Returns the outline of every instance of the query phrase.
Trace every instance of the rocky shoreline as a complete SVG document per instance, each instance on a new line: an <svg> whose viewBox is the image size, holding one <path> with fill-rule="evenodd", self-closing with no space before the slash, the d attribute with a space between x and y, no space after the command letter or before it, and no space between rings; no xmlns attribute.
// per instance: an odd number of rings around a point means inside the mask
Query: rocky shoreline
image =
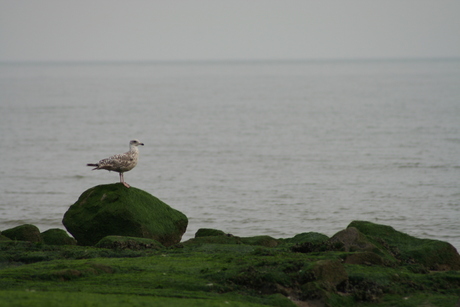
<svg viewBox="0 0 460 307"><path fill-rule="evenodd" d="M144 229L142 235L107 233L115 229L102 225L91 233L78 233L84 244L71 237L63 229L52 229L42 232L34 225L23 225L2 231L0 235L0 306L100 306L109 304L113 306L367 306L456 306L460 303L460 256L455 248L447 242L416 238L387 226L364 221L353 221L343 230L330 237L316 232L301 233L291 238L278 239L268 236L241 237L216 229L198 229L194 238L181 242L176 229L185 232L187 218L171 209L175 224L162 215L160 219L175 227L155 229L143 221L138 229ZM122 188L117 185L107 185L93 188L85 192L73 206L79 210L86 205L96 221L98 209L104 208L105 218L110 216L112 225L118 221L105 207L110 206L123 217L122 222L127 223L127 217L137 220L133 212L145 215L145 210L135 209L126 211L122 206L117 207L116 202L125 203L138 198L139 190ZM152 206L151 202L142 200L143 206ZM168 236L167 231L171 231L176 235ZM95 198L103 203L95 205Z"/></svg>

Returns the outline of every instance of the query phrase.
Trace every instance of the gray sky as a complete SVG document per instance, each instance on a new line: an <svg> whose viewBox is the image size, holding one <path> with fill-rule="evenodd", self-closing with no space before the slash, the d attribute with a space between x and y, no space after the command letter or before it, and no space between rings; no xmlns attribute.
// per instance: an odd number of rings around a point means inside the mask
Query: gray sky
<svg viewBox="0 0 460 307"><path fill-rule="evenodd" d="M386 0L382 1L362 0L301 1L241 0L164 1L146 0L80 0L76 1L54 0L0 0L0 61L82 61L103 60L107 61L178 60L301 59L384 58L441 57L460 57L460 0Z"/></svg>

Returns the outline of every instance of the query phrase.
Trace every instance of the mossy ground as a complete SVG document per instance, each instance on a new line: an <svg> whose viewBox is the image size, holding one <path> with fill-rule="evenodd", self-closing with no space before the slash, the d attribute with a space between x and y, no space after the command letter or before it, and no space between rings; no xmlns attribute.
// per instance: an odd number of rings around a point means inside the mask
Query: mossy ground
<svg viewBox="0 0 460 307"><path fill-rule="evenodd" d="M334 277L328 282L328 276L318 276L317 264L333 263L336 267L353 252L332 251L301 253L293 251L292 244L284 243L271 247L243 244L234 244L230 241L217 243L203 242L184 244L162 249L126 250L76 246L51 246L39 243L15 242L0 242L0 306L172 306L295 306L295 302L308 301L329 306L456 306L460 296L460 271L443 271L431 272L415 265L390 266L342 264L344 270L339 277Z"/></svg>

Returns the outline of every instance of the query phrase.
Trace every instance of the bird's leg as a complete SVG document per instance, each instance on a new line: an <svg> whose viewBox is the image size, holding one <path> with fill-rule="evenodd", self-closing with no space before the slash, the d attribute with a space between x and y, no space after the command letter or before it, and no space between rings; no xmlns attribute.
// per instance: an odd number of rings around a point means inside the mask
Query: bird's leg
<svg viewBox="0 0 460 307"><path fill-rule="evenodd" d="M120 177L120 182L125 186L128 188L130 188L130 185L125 182L124 179L123 173L119 173Z"/></svg>

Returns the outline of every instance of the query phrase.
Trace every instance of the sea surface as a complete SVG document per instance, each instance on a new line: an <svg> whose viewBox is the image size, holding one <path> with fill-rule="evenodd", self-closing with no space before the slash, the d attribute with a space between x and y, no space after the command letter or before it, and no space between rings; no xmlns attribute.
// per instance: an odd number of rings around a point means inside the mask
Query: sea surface
<svg viewBox="0 0 460 307"><path fill-rule="evenodd" d="M140 148L140 160L136 169L124 174L127 182L156 196L189 217L189 225L183 239L191 238L199 228L215 228L239 236L269 235L278 238L287 238L303 232L318 232L331 236L355 220L364 220L387 225L417 237L449 241L460 251L460 60L428 60L245 62L111 63L20 63L0 64L0 230L27 223L34 224L44 231L50 228L65 228L62 223L63 215L84 191L96 185L118 182L118 173L92 170L85 165L128 150L129 140L137 138L146 144Z"/></svg>

